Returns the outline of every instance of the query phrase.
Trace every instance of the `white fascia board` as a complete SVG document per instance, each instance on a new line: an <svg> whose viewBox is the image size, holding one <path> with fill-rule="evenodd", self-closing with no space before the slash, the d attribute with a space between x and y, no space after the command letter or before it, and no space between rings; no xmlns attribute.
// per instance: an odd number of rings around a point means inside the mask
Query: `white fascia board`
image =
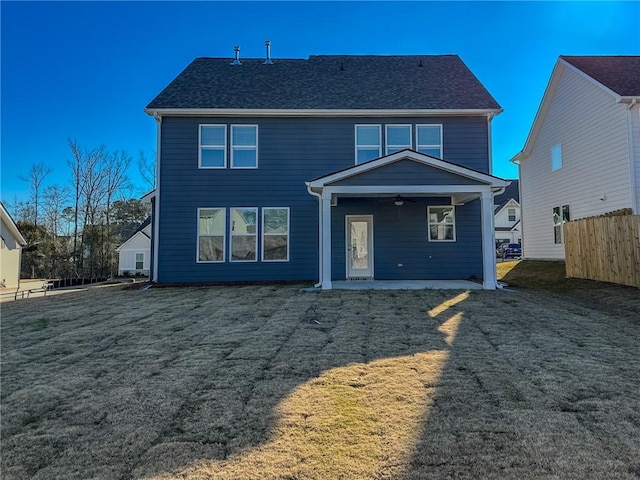
<svg viewBox="0 0 640 480"><path fill-rule="evenodd" d="M562 71L568 62L562 61L559 57L554 66L552 73L533 121L532 126L526 139L523 149L508 161L514 163L518 163L525 160L529 156L535 139L541 127L542 121L550 105L550 101L556 89L560 79Z"/></svg>
<svg viewBox="0 0 640 480"><path fill-rule="evenodd" d="M143 203L150 203L152 199L156 196L156 189L155 189L153 190L152 190L141 197L140 200Z"/></svg>
<svg viewBox="0 0 640 480"><path fill-rule="evenodd" d="M146 108L145 113L154 116L241 116L264 117L381 117L392 116L401 117L424 116L495 116L501 113L503 109L243 109L221 108L204 108L182 109L165 108L153 109Z"/></svg>
<svg viewBox="0 0 640 480"><path fill-rule="evenodd" d="M321 188L328 184L343 180L350 177L405 159L413 160L419 163L455 174L477 181L489 184L493 186L506 187L510 182L494 176L473 170L420 153L409 150L403 150L350 168L306 183L312 188Z"/></svg>
<svg viewBox="0 0 640 480"><path fill-rule="evenodd" d="M149 239L149 237L145 235L142 231L138 231L130 237L118 247L116 248L116 252L119 252L125 248L132 240L140 235L142 235L147 239Z"/></svg>
<svg viewBox="0 0 640 480"><path fill-rule="evenodd" d="M20 246L26 246L27 242L20 232L12 217L9 214L2 204L0 202L1 217L8 229L16 241Z"/></svg>

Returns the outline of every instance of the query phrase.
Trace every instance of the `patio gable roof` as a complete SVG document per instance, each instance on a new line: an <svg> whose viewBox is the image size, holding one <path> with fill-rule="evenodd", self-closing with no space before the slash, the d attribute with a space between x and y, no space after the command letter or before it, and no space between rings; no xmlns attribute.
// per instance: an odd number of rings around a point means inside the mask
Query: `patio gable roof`
<svg viewBox="0 0 640 480"><path fill-rule="evenodd" d="M321 190L325 187L346 186L391 186L446 185L481 185L496 188L504 188L510 183L503 179L411 150L406 149L401 151L314 179L306 183L309 188L316 191Z"/></svg>

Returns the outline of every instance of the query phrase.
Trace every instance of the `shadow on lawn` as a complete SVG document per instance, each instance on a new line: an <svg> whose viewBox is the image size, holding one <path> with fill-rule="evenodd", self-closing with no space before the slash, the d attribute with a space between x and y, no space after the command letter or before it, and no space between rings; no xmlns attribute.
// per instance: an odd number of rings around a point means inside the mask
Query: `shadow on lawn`
<svg viewBox="0 0 640 480"><path fill-rule="evenodd" d="M375 292L326 292L297 297L308 306L306 314L291 323L277 319L283 331L270 331L269 335L284 336L276 352L260 354L261 347L250 340L227 356L216 368L231 369L233 382L223 384L213 376L203 382L188 408L141 461L133 476L150 479L173 478L285 479L398 478L404 474L436 391L462 316L461 307L470 293L448 292L400 292L382 295ZM268 344L268 338L255 339Z"/></svg>

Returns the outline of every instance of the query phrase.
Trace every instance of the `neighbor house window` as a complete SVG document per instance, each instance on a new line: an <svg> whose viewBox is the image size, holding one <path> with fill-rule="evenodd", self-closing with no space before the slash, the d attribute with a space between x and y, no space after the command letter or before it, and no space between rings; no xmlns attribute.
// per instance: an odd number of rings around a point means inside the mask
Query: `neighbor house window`
<svg viewBox="0 0 640 480"><path fill-rule="evenodd" d="M385 125L386 149L386 154L390 154L405 149L412 149L411 125Z"/></svg>
<svg viewBox="0 0 640 480"><path fill-rule="evenodd" d="M554 240L554 244L560 244L564 243L563 230L563 225L570 221L570 210L569 205L564 205L553 207L553 218Z"/></svg>
<svg viewBox="0 0 640 480"><path fill-rule="evenodd" d="M355 125L356 147L356 164L358 164L377 158L381 156L381 125Z"/></svg>
<svg viewBox="0 0 640 480"><path fill-rule="evenodd" d="M558 169L562 168L563 164L562 149L561 144L557 144L551 148L551 165L552 171L558 170Z"/></svg>
<svg viewBox="0 0 640 480"><path fill-rule="evenodd" d="M223 208L200 208L198 211L198 252L197 254L198 262L224 262L226 221L226 210Z"/></svg>
<svg viewBox="0 0 640 480"><path fill-rule="evenodd" d="M455 241L455 210L454 206L429 206L428 212L429 241Z"/></svg>
<svg viewBox="0 0 640 480"><path fill-rule="evenodd" d="M200 125L199 134L199 168L226 168L226 125Z"/></svg>
<svg viewBox="0 0 640 480"><path fill-rule="evenodd" d="M264 262L277 261L289 261L289 208L262 208L262 233L263 237L262 254L262 259Z"/></svg>
<svg viewBox="0 0 640 480"><path fill-rule="evenodd" d="M246 261L257 261L257 208L232 208L230 216L231 225L230 230L231 239L230 252L230 260L235 262Z"/></svg>
<svg viewBox="0 0 640 480"><path fill-rule="evenodd" d="M442 125L416 125L416 147L417 151L437 158L442 158Z"/></svg>
<svg viewBox="0 0 640 480"><path fill-rule="evenodd" d="M507 210L508 216L508 221L512 222L516 221L516 209L514 208L508 208L508 212Z"/></svg>
<svg viewBox="0 0 640 480"><path fill-rule="evenodd" d="M135 256L135 269L138 270L143 270L144 268L144 253L136 253Z"/></svg>
<svg viewBox="0 0 640 480"><path fill-rule="evenodd" d="M231 125L231 168L257 168L258 164L258 127L255 125Z"/></svg>

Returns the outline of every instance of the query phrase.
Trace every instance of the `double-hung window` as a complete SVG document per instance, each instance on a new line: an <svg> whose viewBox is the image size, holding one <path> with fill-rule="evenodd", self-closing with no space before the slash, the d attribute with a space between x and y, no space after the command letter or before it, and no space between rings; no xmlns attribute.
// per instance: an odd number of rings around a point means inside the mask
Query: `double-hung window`
<svg viewBox="0 0 640 480"><path fill-rule="evenodd" d="M204 263L215 262L224 262L225 254L226 209L222 208L198 208L198 251L197 256L198 262Z"/></svg>
<svg viewBox="0 0 640 480"><path fill-rule="evenodd" d="M144 254L143 252L139 252L135 254L135 269L138 270L143 270L144 268Z"/></svg>
<svg viewBox="0 0 640 480"><path fill-rule="evenodd" d="M412 128L411 125L390 125L385 125L386 149L386 155L391 154L404 149L412 149L412 144L411 132Z"/></svg>
<svg viewBox="0 0 640 480"><path fill-rule="evenodd" d="M556 244L560 244L564 243L563 232L563 225L570 221L570 210L569 205L564 205L553 207L553 216L554 242Z"/></svg>
<svg viewBox="0 0 640 480"><path fill-rule="evenodd" d="M511 222L515 222L516 220L516 209L514 208L508 208L507 212L508 214L508 221Z"/></svg>
<svg viewBox="0 0 640 480"><path fill-rule="evenodd" d="M356 147L356 165L379 157L382 155L381 140L381 125L355 125Z"/></svg>
<svg viewBox="0 0 640 480"><path fill-rule="evenodd" d="M257 125L231 125L231 168L258 168L258 158L257 154L258 146L258 129Z"/></svg>
<svg viewBox="0 0 640 480"><path fill-rule="evenodd" d="M262 259L264 262L289 261L289 208L284 208L266 207L262 209L262 233L263 237L262 252Z"/></svg>
<svg viewBox="0 0 640 480"><path fill-rule="evenodd" d="M226 125L200 125L199 134L199 168L226 168L227 163L226 158Z"/></svg>
<svg viewBox="0 0 640 480"><path fill-rule="evenodd" d="M416 125L416 149L418 152L438 158L442 158L442 125L428 125L425 124L421 125Z"/></svg>
<svg viewBox="0 0 640 480"><path fill-rule="evenodd" d="M231 212L230 217L231 221L230 232L231 243L230 248L230 261L234 262L249 261L257 261L257 220L258 208L231 208Z"/></svg>
<svg viewBox="0 0 640 480"><path fill-rule="evenodd" d="M456 240L455 229L455 206L428 206L428 213L429 241L447 241L452 242Z"/></svg>

